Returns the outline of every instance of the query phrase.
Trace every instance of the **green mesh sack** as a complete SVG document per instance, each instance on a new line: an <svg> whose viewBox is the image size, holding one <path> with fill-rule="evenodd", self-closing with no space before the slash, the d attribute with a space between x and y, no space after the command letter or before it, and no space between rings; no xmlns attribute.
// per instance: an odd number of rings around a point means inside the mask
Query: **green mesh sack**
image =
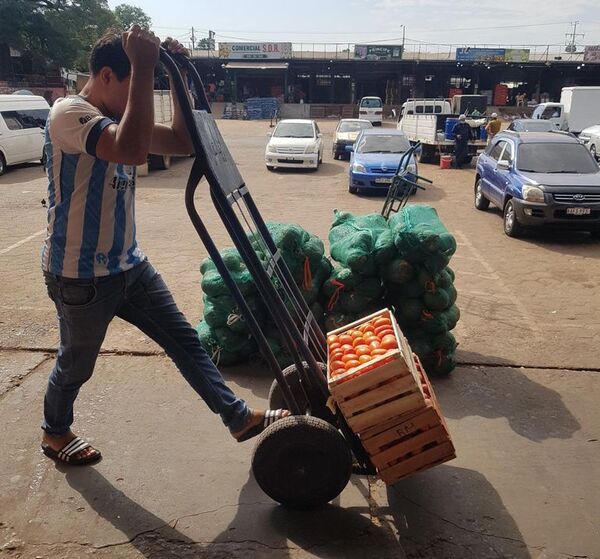
<svg viewBox="0 0 600 559"><path fill-rule="evenodd" d="M389 296L395 301L399 301L403 299L422 297L425 291L423 286L415 278L406 283L402 284L396 284L390 283L386 284Z"/></svg>
<svg viewBox="0 0 600 559"><path fill-rule="evenodd" d="M332 270L331 262L327 258L323 257L320 262L314 274L309 278L307 282L303 282L300 287L301 292L308 305L312 304L317 300L324 282L330 277Z"/></svg>
<svg viewBox="0 0 600 559"><path fill-rule="evenodd" d="M329 233L330 248L331 256L345 267L362 274L373 275L376 270L376 261L382 262L387 258L391 258L394 253L393 237L389 233L389 228L386 219L379 214L372 214L361 216L356 216L350 213L334 210L335 218Z"/></svg>
<svg viewBox="0 0 600 559"><path fill-rule="evenodd" d="M398 257L380 266L380 274L383 280L387 283L404 284L410 281L415 276L415 269L413 265L406 260Z"/></svg>
<svg viewBox="0 0 600 559"><path fill-rule="evenodd" d="M435 281L436 285L442 288L446 289L453 284L453 278L449 272L449 268L447 267L440 271L436 276Z"/></svg>
<svg viewBox="0 0 600 559"><path fill-rule="evenodd" d="M222 342L219 341L218 329L213 330L207 325L205 321L201 321L197 326L197 330L201 344L211 359L217 366L221 365L226 366L235 364L246 360L252 349L252 345L250 342L247 347L248 353L241 351L233 351L223 346Z"/></svg>
<svg viewBox="0 0 600 559"><path fill-rule="evenodd" d="M403 324L418 322L421 318L423 312L425 308L423 301L418 298L409 298L407 299L403 299L396 301L391 301L392 304L395 310L395 315L398 321Z"/></svg>
<svg viewBox="0 0 600 559"><path fill-rule="evenodd" d="M357 320L358 318L356 315L348 313L342 312L338 312L335 311L326 313L325 324L325 331L330 332Z"/></svg>
<svg viewBox="0 0 600 559"><path fill-rule="evenodd" d="M455 336L450 332L445 332L445 333L437 335L431 338L430 344L433 351L453 352L457 349L457 344Z"/></svg>
<svg viewBox="0 0 600 559"><path fill-rule="evenodd" d="M456 367L456 356L454 351L449 352L439 351L422 356L419 356L426 373L433 376L444 376L450 374Z"/></svg>
<svg viewBox="0 0 600 559"><path fill-rule="evenodd" d="M431 338L420 336L408 338L409 344L413 352L417 354L421 360L425 356L433 352L433 349L431 343Z"/></svg>
<svg viewBox="0 0 600 559"><path fill-rule="evenodd" d="M411 262L424 262L427 268L432 271L440 271L447 265L450 258L456 250L456 241L441 222L436 211L433 207L424 205L408 205L390 218L389 223L394 236L394 241L399 252Z"/></svg>
<svg viewBox="0 0 600 559"><path fill-rule="evenodd" d="M228 270L239 289L244 294L255 292L256 288L254 281L251 274L243 262L237 250L229 248L221 250L220 253ZM224 295L229 295L229 291L224 281L211 258L207 258L201 263L200 270L202 274L201 286L204 293L211 297L218 297Z"/></svg>
<svg viewBox="0 0 600 559"><path fill-rule="evenodd" d="M360 313L369 308L375 303L383 301L383 287L378 277L364 277L346 268L334 266L331 277L323 283L322 300L327 312L337 311L352 314Z"/></svg>
<svg viewBox="0 0 600 559"><path fill-rule="evenodd" d="M395 246L393 232L388 228L380 233L375 244L374 257L376 265L382 265L398 256L397 250Z"/></svg>
<svg viewBox="0 0 600 559"><path fill-rule="evenodd" d="M453 329L456 325L460 317L460 312L457 306L453 305L449 309L442 311L423 311L421 318L419 321L418 325L422 331L431 334L442 334Z"/></svg>
<svg viewBox="0 0 600 559"><path fill-rule="evenodd" d="M442 288L438 287L432 291L426 291L423 297L423 301L427 309L435 311L441 311L446 309L451 306L449 292Z"/></svg>

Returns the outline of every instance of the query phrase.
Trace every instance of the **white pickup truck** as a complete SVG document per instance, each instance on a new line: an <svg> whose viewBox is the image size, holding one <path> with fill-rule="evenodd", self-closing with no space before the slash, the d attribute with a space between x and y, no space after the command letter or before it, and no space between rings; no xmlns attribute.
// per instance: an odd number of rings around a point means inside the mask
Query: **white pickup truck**
<svg viewBox="0 0 600 559"><path fill-rule="evenodd" d="M537 105L531 118L547 120L554 123L558 129L579 135L583 129L600 123L600 87L596 86L589 87L567 87L562 89L560 103L544 103Z"/></svg>
<svg viewBox="0 0 600 559"><path fill-rule="evenodd" d="M167 124L171 124L173 117L173 111L170 90L154 90L154 117L156 123ZM149 154L148 159L148 166L150 170L164 170L169 168L171 163L171 155L161 155Z"/></svg>

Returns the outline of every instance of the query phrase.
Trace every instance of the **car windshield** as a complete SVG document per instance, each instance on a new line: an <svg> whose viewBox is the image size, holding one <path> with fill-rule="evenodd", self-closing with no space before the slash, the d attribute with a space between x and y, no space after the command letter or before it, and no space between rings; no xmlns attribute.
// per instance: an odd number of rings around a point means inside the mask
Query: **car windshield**
<svg viewBox="0 0 600 559"><path fill-rule="evenodd" d="M578 143L526 143L520 145L518 155L518 167L520 171L539 173L580 173L585 174L598 173L599 169L589 152L584 146Z"/></svg>
<svg viewBox="0 0 600 559"><path fill-rule="evenodd" d="M530 131L536 131L540 132L554 130L558 128L550 122L542 120L531 120L533 121L520 122L516 128L517 130Z"/></svg>
<svg viewBox="0 0 600 559"><path fill-rule="evenodd" d="M406 137L407 136L378 134L376 135L366 135L361 138L355 150L359 153L403 153L410 149L410 143Z"/></svg>
<svg viewBox="0 0 600 559"><path fill-rule="evenodd" d="M372 127L369 121L358 121L354 122L342 122L339 128L339 132L344 133L353 132L357 132L364 129Z"/></svg>
<svg viewBox="0 0 600 559"><path fill-rule="evenodd" d="M308 123L290 123L280 122L273 135L274 137L293 138L314 138L314 130L312 124Z"/></svg>
<svg viewBox="0 0 600 559"><path fill-rule="evenodd" d="M363 108L380 108L382 107L382 103L381 99L377 98L362 98L360 106Z"/></svg>

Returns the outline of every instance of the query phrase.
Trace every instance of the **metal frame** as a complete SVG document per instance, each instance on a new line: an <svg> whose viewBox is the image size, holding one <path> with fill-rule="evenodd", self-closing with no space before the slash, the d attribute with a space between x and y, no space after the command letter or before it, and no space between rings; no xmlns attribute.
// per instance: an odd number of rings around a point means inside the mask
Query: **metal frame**
<svg viewBox="0 0 600 559"><path fill-rule="evenodd" d="M309 413L328 415L347 440L363 473L375 473L374 469L357 436L352 432L339 412L333 416L326 406L329 395L326 378L319 363L327 363L326 337L311 312L273 240L263 219L215 123L200 76L190 60L181 56L169 54L161 48L160 59L171 75L175 94L179 101L194 148L195 158L185 191L186 209L196 230L246 321L281 389L287 405L294 415L301 415L305 413L296 399L259 325L226 267L195 206L194 196L202 177L207 179L211 199L225 227L240 255L255 280L259 293L279 331L297 369L301 386L309 406ZM199 110L193 110L178 66L186 70L195 88ZM250 239L259 245L263 259L259 258Z"/></svg>

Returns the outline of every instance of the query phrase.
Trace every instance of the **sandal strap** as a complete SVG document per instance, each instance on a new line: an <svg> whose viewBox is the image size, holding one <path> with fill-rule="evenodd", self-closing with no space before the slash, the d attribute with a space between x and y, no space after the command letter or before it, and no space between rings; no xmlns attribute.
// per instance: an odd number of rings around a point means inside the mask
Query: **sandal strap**
<svg viewBox="0 0 600 559"><path fill-rule="evenodd" d="M64 446L58 453L58 458L63 460L69 462L71 458L80 452L92 446L84 440L79 437L75 437L75 438Z"/></svg>
<svg viewBox="0 0 600 559"><path fill-rule="evenodd" d="M264 423L265 428L283 417L283 409L278 409L276 410L266 410L265 414Z"/></svg>

